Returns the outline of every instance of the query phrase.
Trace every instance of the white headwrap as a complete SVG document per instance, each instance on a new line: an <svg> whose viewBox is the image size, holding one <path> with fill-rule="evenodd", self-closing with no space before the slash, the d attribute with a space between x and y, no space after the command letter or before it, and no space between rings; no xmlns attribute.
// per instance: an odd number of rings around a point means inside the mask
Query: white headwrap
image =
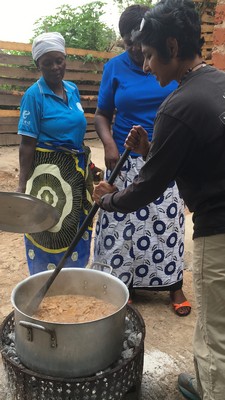
<svg viewBox="0 0 225 400"><path fill-rule="evenodd" d="M65 55L66 55L65 46L65 41L63 37L60 33L56 32L46 32L48 33L43 33L36 37L33 42L32 47L32 56L34 61L36 61L44 54L48 52L55 51L61 52Z"/></svg>

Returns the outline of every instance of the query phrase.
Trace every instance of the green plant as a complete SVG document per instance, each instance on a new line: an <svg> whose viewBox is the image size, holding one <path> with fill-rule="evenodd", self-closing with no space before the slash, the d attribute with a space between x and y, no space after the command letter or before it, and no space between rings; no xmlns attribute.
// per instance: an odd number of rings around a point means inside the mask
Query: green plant
<svg viewBox="0 0 225 400"><path fill-rule="evenodd" d="M139 4L146 5L150 7L152 7L152 0L120 0L113 0L113 3L116 4L121 12L127 7L134 4Z"/></svg>
<svg viewBox="0 0 225 400"><path fill-rule="evenodd" d="M103 6L106 4L100 1L96 1L79 7L73 8L66 4L58 8L56 15L43 17L36 21L35 24L34 37L43 32L58 31L65 37L66 47L89 49L100 51L110 51L116 39L116 34L114 29L108 27L105 23L101 21L101 17L104 15Z"/></svg>

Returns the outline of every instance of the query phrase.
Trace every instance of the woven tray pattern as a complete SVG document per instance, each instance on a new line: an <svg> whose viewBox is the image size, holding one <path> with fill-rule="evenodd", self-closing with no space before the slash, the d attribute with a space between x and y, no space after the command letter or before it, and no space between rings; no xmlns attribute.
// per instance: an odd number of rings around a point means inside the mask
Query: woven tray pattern
<svg viewBox="0 0 225 400"><path fill-rule="evenodd" d="M0 349L6 373L12 400L117 400L124 399L129 391L134 391L138 395L141 383L143 371L144 345L145 329L144 321L138 311L133 307L128 304L126 316L132 321L136 331L142 333L142 339L140 344L135 349L132 357L114 364L112 368L101 374L89 377L69 379L52 377L39 374L26 368L20 363L14 361L4 350L9 341L9 336L15 332L14 312L10 313L3 322L0 328Z"/></svg>

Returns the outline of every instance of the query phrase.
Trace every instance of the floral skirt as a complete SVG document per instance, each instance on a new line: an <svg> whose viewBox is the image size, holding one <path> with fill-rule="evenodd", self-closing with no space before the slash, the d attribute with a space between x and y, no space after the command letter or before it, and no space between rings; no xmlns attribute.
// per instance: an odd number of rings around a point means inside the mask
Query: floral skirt
<svg viewBox="0 0 225 400"><path fill-rule="evenodd" d="M113 274L124 282L128 287L139 288L151 288L157 290L175 290L174 286L182 286L184 259L184 232L185 228L184 207L184 202L180 197L178 189L175 182L171 182L166 191L155 201L136 211L128 214L124 214L117 212L110 213L103 210L99 211L96 227L94 254L94 260L105 264L109 264L113 269ZM132 182L134 178L139 172L144 163L141 157L135 158L129 157L115 183L119 190L126 188ZM105 173L108 177L109 170Z"/></svg>
<svg viewBox="0 0 225 400"><path fill-rule="evenodd" d="M52 228L43 232L31 234L25 234L26 255L30 274L34 274L43 271L53 269L56 267L71 243L89 211L92 205L91 195L87 189L87 168L89 161L89 155L90 151L87 147L85 150L74 153L69 151L60 151L50 148L40 148L36 148L35 159L32 172L26 186L26 193L36 197L50 204L58 210L60 218L57 224ZM85 267L88 262L90 254L90 247L92 232L92 226L88 226L81 239L73 250L71 254L66 260L65 267Z"/></svg>

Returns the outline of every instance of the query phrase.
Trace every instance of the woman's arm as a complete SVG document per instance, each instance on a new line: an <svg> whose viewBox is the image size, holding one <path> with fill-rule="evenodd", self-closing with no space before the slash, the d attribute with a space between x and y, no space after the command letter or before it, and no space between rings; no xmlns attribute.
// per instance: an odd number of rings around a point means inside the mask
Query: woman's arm
<svg viewBox="0 0 225 400"><path fill-rule="evenodd" d="M130 149L131 150L140 154L145 158L146 158L150 150L151 144L148 139L148 134L146 130L142 127L140 125L136 126L133 126L133 127L130 131L128 136L125 142L125 147ZM100 204L101 201L101 197L105 195L105 194L112 193L118 190L116 186L115 185L111 185L104 181L102 181L94 188L93 197L93 198L96 203Z"/></svg>
<svg viewBox="0 0 225 400"><path fill-rule="evenodd" d="M113 115L112 115L108 113L104 109L104 111L99 108L97 108L95 115L95 128L97 133L103 144L105 153L105 164L108 169L113 170L119 158L119 153L111 132L111 127Z"/></svg>
<svg viewBox="0 0 225 400"><path fill-rule="evenodd" d="M24 136L22 135L21 139L21 143L19 149L19 162L20 168L19 181L19 185L17 191L23 193L25 193L26 187L26 185L32 165L34 160L34 156L37 140L34 138L28 136Z"/></svg>

